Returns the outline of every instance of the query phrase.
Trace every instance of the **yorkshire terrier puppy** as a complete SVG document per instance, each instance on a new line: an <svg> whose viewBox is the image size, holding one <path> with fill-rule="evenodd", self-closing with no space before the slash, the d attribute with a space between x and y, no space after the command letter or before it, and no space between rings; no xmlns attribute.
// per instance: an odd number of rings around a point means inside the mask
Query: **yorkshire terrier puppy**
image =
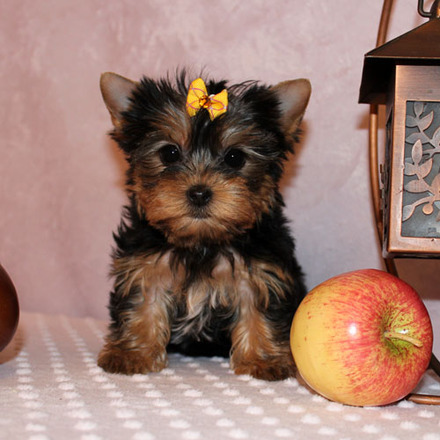
<svg viewBox="0 0 440 440"><path fill-rule="evenodd" d="M129 202L115 238L112 272L115 281L109 304L111 323L104 347L99 355L98 364L108 372L129 374L157 372L167 366L167 351L175 350L191 355L229 355L231 367L236 374L248 374L260 379L279 380L294 375L295 369L289 346L289 333L294 312L305 294L302 271L294 255L294 243L282 212L283 202L278 187L286 155L291 151L311 92L310 83L303 79L288 81L269 87L253 82L227 86L226 81L204 81L199 78L190 84L184 71L172 79L168 78L157 81L145 78L135 82L113 73L104 73L101 78L101 91L114 126L111 135L125 154L128 162L127 187Z"/></svg>

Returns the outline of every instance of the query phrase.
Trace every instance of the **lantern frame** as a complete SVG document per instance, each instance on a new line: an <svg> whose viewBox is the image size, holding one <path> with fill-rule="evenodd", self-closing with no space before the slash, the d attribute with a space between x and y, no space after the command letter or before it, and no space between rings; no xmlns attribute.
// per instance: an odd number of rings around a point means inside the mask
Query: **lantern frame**
<svg viewBox="0 0 440 440"><path fill-rule="evenodd" d="M408 173L407 168L417 168L416 172L425 168L432 176L432 172L433 157L425 159L426 151L435 150L435 148L429 150L423 149L420 139L424 132L408 134L407 120L413 116L408 113L411 106L421 111L428 103L434 104L438 116L440 112L440 88L432 88L431 85L440 80L440 66L397 65L393 104L389 111L394 113L388 116L391 125L387 140L389 151L386 155L390 162L388 182L385 190L389 201L389 205L386 210L389 218L384 220L385 234L383 248L385 255L392 256L410 256L431 257L440 256L440 223L437 219L437 228L429 228L427 222L428 216L433 216L434 202L440 201L440 197L423 195L430 191L435 192L432 185L429 185L423 176L423 170L419 178L413 175L408 183ZM417 232L405 227L415 216L416 210L421 221L426 223L425 230ZM411 150L408 157L408 139L412 136L415 140L410 144ZM404 204L409 195L417 200L412 203ZM424 118L420 117L419 121L433 117L434 110ZM420 165L412 164L413 160L420 161ZM410 155L418 157L413 159ZM412 190L408 190L409 185Z"/></svg>
<svg viewBox="0 0 440 440"><path fill-rule="evenodd" d="M398 277L397 269L394 260L396 251L389 246L384 234L388 220L384 215L385 211L382 206L383 197L380 185L378 151L379 104L387 104L387 129L393 132L397 128L388 121L398 121L401 134L405 128L406 124L401 114L395 115L391 113L391 100L395 100L395 95L387 95L390 87L382 87L378 94L367 96L371 90L372 84L369 78L365 78L367 58L371 52L365 56L364 67L359 102L370 103L369 122L369 148L370 182L374 212L379 239L383 246L383 258L388 272ZM393 57L372 59L381 66L379 82L386 83L390 81L390 71L394 66L398 75L408 69L398 67L399 63L403 66L415 65L424 66L427 61L405 53L405 47L397 38L398 48L404 50L402 53L396 52ZM378 32L376 45L378 49L384 46L392 7L394 0L384 0ZM418 0L418 14L431 18L427 25L432 28L431 23L440 31L440 0L435 0L429 13L424 10L424 0ZM417 101L425 99L425 89L416 87L419 93L413 88L415 84L408 81L403 89L392 87L391 90L395 90L395 94ZM413 393L408 396L408 400L421 404L440 404L440 396L417 394ZM440 362L434 354L432 354L430 367L440 377ZM387 136L386 154L393 155L395 138ZM440 66L440 45L437 45L438 53L427 57L435 65ZM388 175L382 169L382 175L385 185L390 185L394 177L392 174ZM411 44L416 53L420 48L420 43L416 38ZM401 165L400 176L403 176L405 161L404 157L399 157ZM427 246L427 242L421 241L418 246ZM409 252L414 252L413 248L405 250ZM433 98L431 93L429 100ZM403 108L400 102L399 108ZM402 137L398 138L401 143ZM396 81L395 75L392 79ZM438 75L440 72L433 72ZM370 61L370 70L372 66Z"/></svg>
<svg viewBox="0 0 440 440"><path fill-rule="evenodd" d="M435 89L434 85L439 83L440 73L437 69L440 64L440 46L431 43L440 40L440 0L435 1L429 14L430 20L422 25L403 35L385 43L386 34L393 0L385 0L382 13L377 40L377 47L365 55L362 81L360 89L359 102L370 104L370 130L369 135L370 179L376 224L383 251L383 257L389 272L397 274L393 258L398 257L440 257L440 231L437 236L411 235L402 235L402 217L404 184L403 177L405 170L405 158L400 150L404 149L405 139L405 100L440 102L440 95ZM379 176L378 145L378 108L380 104L387 105L387 132L386 160ZM418 8L424 17L428 14L423 8L423 1L419 1ZM420 217L420 208L417 216ZM433 85L429 87L430 80ZM381 188L381 180L384 186Z"/></svg>

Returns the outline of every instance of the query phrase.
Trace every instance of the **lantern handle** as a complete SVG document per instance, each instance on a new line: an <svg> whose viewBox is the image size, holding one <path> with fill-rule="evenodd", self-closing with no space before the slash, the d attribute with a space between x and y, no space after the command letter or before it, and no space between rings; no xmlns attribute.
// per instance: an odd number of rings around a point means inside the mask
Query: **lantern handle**
<svg viewBox="0 0 440 440"><path fill-rule="evenodd" d="M378 104L371 104L369 115L369 159L370 179L371 191L373 202L373 206L378 236L382 246L383 244L383 225L381 205L381 194L378 164ZM377 48L385 43L393 4L393 0L384 0L376 42ZM388 272L398 277L397 268L393 258L384 258L385 265Z"/></svg>
<svg viewBox="0 0 440 440"><path fill-rule="evenodd" d="M423 17L432 19L435 18L440 18L440 2L439 0L435 0L430 9L429 12L424 10L424 0L418 0L418 13Z"/></svg>

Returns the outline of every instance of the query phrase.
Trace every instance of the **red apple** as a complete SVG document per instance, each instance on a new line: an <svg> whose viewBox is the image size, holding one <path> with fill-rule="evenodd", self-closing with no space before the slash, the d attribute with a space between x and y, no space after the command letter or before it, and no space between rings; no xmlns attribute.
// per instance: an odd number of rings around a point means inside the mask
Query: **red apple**
<svg viewBox="0 0 440 440"><path fill-rule="evenodd" d="M433 335L431 322L425 306L415 290L401 279L382 271L371 269L350 272L331 278L313 289L301 303L293 319L291 334L291 349L298 369L305 382L318 393L331 400L354 406L368 406L385 405L402 399L414 389L429 365L432 351Z"/></svg>
<svg viewBox="0 0 440 440"><path fill-rule="evenodd" d="M19 306L15 288L11 280L6 272L0 264L0 351L6 347L14 335L18 324L19 316Z"/></svg>

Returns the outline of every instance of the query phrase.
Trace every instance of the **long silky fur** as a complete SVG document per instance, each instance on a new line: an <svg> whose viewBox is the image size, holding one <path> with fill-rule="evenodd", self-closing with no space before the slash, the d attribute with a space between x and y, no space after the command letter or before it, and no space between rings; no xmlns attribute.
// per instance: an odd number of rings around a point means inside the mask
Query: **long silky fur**
<svg viewBox="0 0 440 440"><path fill-rule="evenodd" d="M231 355L231 363L236 372L243 372L269 379L279 379L293 374L293 363L288 347L290 326L295 310L306 292L301 269L294 255L295 246L282 210L284 203L278 187L284 160L293 147L296 138L286 138L280 123L279 102L270 88L253 81L231 86L225 81L206 81L207 88L213 95L227 87L229 98L228 112L212 122L204 110L190 119L184 110L189 81L183 70L173 80L169 77L158 81L143 78L133 90L129 109L122 114L122 124L110 134L126 155L129 166L127 177L128 204L116 233L112 275L116 281L109 303L111 322L107 343L100 356L99 364L108 371L128 373L154 371L166 365L164 354L155 352L162 350L177 350L194 355ZM208 184L236 188L236 195L224 193L224 200L216 205L215 217L211 227L193 231L185 204L177 199L176 192L183 192L186 186L204 174ZM164 168L158 157L158 151L167 142L179 143L187 161ZM238 171L228 168L222 160L225 149L239 144L247 156L246 167ZM151 362L150 345L161 362ZM114 361L124 351L129 354L126 361ZM179 228L191 230L190 238L178 232ZM166 216L167 209L177 220L171 223ZM159 337L152 327L160 328L163 334ZM233 212L224 209L230 201ZM240 214L239 204L246 208ZM150 285L151 279L156 282L155 288ZM258 337L265 341L259 346Z"/></svg>

